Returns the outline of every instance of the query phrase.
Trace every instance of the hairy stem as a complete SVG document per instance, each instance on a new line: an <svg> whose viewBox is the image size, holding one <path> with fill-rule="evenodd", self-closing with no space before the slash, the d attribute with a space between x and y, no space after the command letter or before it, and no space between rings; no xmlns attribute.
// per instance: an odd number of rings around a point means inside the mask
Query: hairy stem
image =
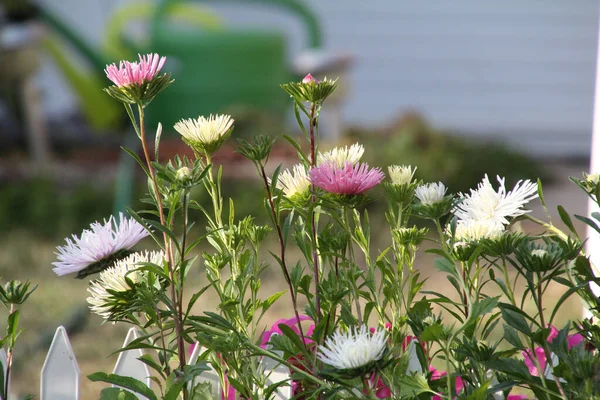
<svg viewBox="0 0 600 400"><path fill-rule="evenodd" d="M319 273L319 264L317 246L316 223L316 219L314 209L311 213L311 221L312 219L311 228L311 237L313 244L313 271L315 283L315 301L317 324L320 322L321 318L320 290L319 288L320 284ZM316 162L316 156L315 152L316 144L315 130L317 122L315 117L316 107L316 103L311 103L309 118L310 155L311 166L315 168ZM317 199L313 193L312 202L315 203ZM312 188L314 194L315 187L313 183Z"/></svg>
<svg viewBox="0 0 600 400"><path fill-rule="evenodd" d="M144 155L155 193L160 221L163 226L166 226L166 221L164 213L161 194L159 189L155 171L154 170L146 142L144 120L144 113L142 105L138 104L139 125L141 142ZM176 293L174 274L174 262L171 242L167 234L163 231L163 237L165 245L166 258L168 269L170 284L170 296L175 310L181 309ZM179 367L182 373L186 364L186 357L182 332L182 323L178 315L174 319L177 339L179 362ZM168 360L165 360L165 371L169 374L170 369L168 365ZM184 399L187 399L187 390L184 389Z"/></svg>
<svg viewBox="0 0 600 400"><path fill-rule="evenodd" d="M272 215L274 225L275 225L278 237L280 248L280 253L281 265L284 276L289 289L293 307L299 330L303 342L306 346L306 342L298 310L296 292L292 284L286 262L285 253L285 244L280 223L273 200L273 197L263 164L260 164L259 167L261 176L263 180L267 193L267 197Z"/></svg>
<svg viewBox="0 0 600 400"><path fill-rule="evenodd" d="M538 299L537 300L538 310L540 317L540 321L542 328L546 327L545 318L543 312L543 302L542 298L543 294L542 287L542 278L540 273L538 273L538 277L537 294ZM551 354L546 341L542 345L546 358L548 364L552 367L552 361ZM566 394L560 382L560 379L553 374L552 373L555 382L560 393L563 399L567 399ZM545 375L545 371L540 371L540 375Z"/></svg>

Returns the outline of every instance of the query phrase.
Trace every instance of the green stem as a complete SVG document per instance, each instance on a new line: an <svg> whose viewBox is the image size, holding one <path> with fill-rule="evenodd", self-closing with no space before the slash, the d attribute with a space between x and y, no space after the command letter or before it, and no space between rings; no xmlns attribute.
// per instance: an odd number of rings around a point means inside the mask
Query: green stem
<svg viewBox="0 0 600 400"><path fill-rule="evenodd" d="M316 226L316 218L314 208L311 212L311 238L313 246L313 272L315 284L315 303L317 322L316 320L317 325L321 322L320 279L320 273L318 252ZM316 166L316 137L315 132L317 127L316 108L316 103L311 103L309 118L310 157L311 168ZM316 196L313 194L311 199L313 204L316 203ZM312 192L314 193L315 189L314 183L311 187Z"/></svg>
<svg viewBox="0 0 600 400"><path fill-rule="evenodd" d="M160 221L163 226L167 226L163 208L162 199L154 169L151 160L146 142L144 120L144 112L141 103L138 104L139 127L140 138L144 155L155 193ZM171 242L167 234L163 232L163 237L165 245L167 263L170 282L170 294L174 309L177 310L181 307L178 303L175 287L174 270L172 248ZM186 364L186 356L182 331L182 322L177 315L174 319L179 360L179 368L182 374ZM168 360L165 360L165 371L169 374L170 369L168 365ZM184 400L187 400L187 391L184 387Z"/></svg>
<svg viewBox="0 0 600 400"><path fill-rule="evenodd" d="M267 197L273 220L277 232L280 250L280 254L281 266L290 294L294 312L303 344L306 344L305 336L303 330L297 304L297 293L292 284L291 279L286 262L285 242L278 214L274 203L272 194L263 164L260 164L259 170L267 192Z"/></svg>
<svg viewBox="0 0 600 400"><path fill-rule="evenodd" d="M250 349L254 350L258 355L266 356L286 366L286 367L310 381L321 386L330 386L327 382L322 380L311 374L291 364L286 360L279 356L275 353L264 349L248 341L247 345Z"/></svg>

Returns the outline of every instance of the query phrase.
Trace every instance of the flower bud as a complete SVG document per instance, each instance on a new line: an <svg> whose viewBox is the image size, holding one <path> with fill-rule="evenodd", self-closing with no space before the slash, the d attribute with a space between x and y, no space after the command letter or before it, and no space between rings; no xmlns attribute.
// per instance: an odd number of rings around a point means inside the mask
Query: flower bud
<svg viewBox="0 0 600 400"><path fill-rule="evenodd" d="M307 74L301 82L292 82L281 85L282 89L286 91L297 103L307 102L320 104L324 102L326 98L330 96L334 92L338 85L338 79L332 80L326 77L320 81L314 78L311 74Z"/></svg>
<svg viewBox="0 0 600 400"><path fill-rule="evenodd" d="M176 172L176 176L178 180L182 181L186 181L190 178L191 174L191 170L187 167L184 166L184 167L179 168Z"/></svg>

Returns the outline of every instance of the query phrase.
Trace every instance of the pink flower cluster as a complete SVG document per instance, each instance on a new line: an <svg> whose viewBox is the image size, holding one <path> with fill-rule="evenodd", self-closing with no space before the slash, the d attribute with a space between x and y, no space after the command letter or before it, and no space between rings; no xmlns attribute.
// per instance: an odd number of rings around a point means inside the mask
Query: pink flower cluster
<svg viewBox="0 0 600 400"><path fill-rule="evenodd" d="M529 370L530 374L534 376L540 376L540 372L536 366L534 361L530 349L522 352L524 357L524 361ZM537 347L534 352L537 360L543 373L546 369L547 365L547 359L544 351L542 347ZM584 339L581 334L577 333L577 334L567 336L568 348L569 350L574 347L581 343ZM552 342L558 335L558 331L555 327L551 326L550 329L550 333L548 337L548 342Z"/></svg>
<svg viewBox="0 0 600 400"><path fill-rule="evenodd" d="M162 68L166 60L166 57L161 57L157 54L149 54L144 56L139 55L139 62L121 61L118 68L115 63L108 65L105 70L106 76L118 87L124 87L132 85L140 85L153 79L159 72Z"/></svg>
<svg viewBox="0 0 600 400"><path fill-rule="evenodd" d="M326 163L312 168L309 173L311 183L320 188L330 193L344 195L358 195L370 189L378 184L383 180L384 176L383 172L378 168L374 168L370 169L366 163L354 165L347 161L344 166L340 168L334 163Z"/></svg>

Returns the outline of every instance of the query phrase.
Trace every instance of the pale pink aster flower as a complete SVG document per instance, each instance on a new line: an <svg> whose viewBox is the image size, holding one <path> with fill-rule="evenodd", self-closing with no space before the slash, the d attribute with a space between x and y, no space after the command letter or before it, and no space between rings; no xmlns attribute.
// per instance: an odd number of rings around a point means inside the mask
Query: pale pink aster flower
<svg viewBox="0 0 600 400"><path fill-rule="evenodd" d="M132 218L127 218L120 212L118 221L112 216L102 224L96 221L90 225L90 229L85 229L79 238L73 234L71 238L65 238L66 245L57 247L56 255L59 260L53 263L53 271L60 276L72 273L80 272L93 265L102 261L107 261L118 253L131 248L148 234L147 230L140 224Z"/></svg>
<svg viewBox="0 0 600 400"><path fill-rule="evenodd" d="M370 169L366 163L354 165L347 161L344 166L340 167L331 161L330 163L322 164L312 168L309 173L311 183L320 188L330 193L345 195L358 195L375 186L383 180L384 176L383 172L378 168L374 168Z"/></svg>
<svg viewBox="0 0 600 400"><path fill-rule="evenodd" d="M106 76L118 87L124 87L132 85L140 85L153 79L159 72L162 68L166 60L166 57L161 57L157 54L149 54L144 56L139 55L139 62L120 61L118 68L115 63L108 65L105 70Z"/></svg>

